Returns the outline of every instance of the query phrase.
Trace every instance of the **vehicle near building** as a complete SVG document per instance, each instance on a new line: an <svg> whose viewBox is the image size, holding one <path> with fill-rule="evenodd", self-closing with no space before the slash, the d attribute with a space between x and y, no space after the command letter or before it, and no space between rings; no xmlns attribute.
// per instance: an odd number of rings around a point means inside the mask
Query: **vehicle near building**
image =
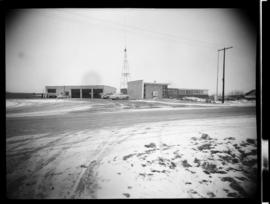
<svg viewBox="0 0 270 204"><path fill-rule="evenodd" d="M56 98L60 99L69 98L69 96L64 93L60 93L60 95L57 95Z"/></svg>
<svg viewBox="0 0 270 204"><path fill-rule="evenodd" d="M113 96L113 93L109 93L105 94L102 94L101 98L104 99L109 99L112 94Z"/></svg>
<svg viewBox="0 0 270 204"><path fill-rule="evenodd" d="M113 100L128 100L129 98L130 97L126 94L112 94L114 95L110 95L109 98Z"/></svg>

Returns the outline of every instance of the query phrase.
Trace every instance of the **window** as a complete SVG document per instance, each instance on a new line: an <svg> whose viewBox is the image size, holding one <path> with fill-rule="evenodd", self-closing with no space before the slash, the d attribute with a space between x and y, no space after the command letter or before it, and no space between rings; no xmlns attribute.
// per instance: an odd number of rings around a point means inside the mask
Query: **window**
<svg viewBox="0 0 270 204"><path fill-rule="evenodd" d="M48 89L48 93L56 93L56 89Z"/></svg>
<svg viewBox="0 0 270 204"><path fill-rule="evenodd" d="M157 97L158 95L158 91L153 91L153 97Z"/></svg>
<svg viewBox="0 0 270 204"><path fill-rule="evenodd" d="M146 86L144 85L143 99L144 98L146 98Z"/></svg>
<svg viewBox="0 0 270 204"><path fill-rule="evenodd" d="M168 90L167 85L163 85L165 86L162 86L162 96L163 98L167 98L168 96ZM173 92L175 91L173 90L172 90Z"/></svg>

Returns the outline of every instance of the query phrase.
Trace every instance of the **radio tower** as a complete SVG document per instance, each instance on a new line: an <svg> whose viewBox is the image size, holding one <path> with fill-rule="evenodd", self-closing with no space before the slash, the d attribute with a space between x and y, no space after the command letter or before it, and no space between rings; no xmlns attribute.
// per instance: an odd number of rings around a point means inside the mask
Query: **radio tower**
<svg viewBox="0 0 270 204"><path fill-rule="evenodd" d="M124 94L127 94L127 84L130 78L129 68L128 64L127 55L127 50L125 46L124 53L124 60L123 64L121 77L120 92Z"/></svg>

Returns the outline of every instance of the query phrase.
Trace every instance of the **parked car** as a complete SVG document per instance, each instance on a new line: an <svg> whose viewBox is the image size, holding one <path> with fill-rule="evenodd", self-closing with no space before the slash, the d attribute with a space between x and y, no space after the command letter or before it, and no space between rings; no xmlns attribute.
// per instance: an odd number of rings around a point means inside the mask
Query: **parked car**
<svg viewBox="0 0 270 204"><path fill-rule="evenodd" d="M109 96L110 99L115 100L125 100L129 99L129 96L125 94L113 94Z"/></svg>
<svg viewBox="0 0 270 204"><path fill-rule="evenodd" d="M61 99L66 98L70 98L68 96L63 93L60 94L56 96L58 97L55 98Z"/></svg>
<svg viewBox="0 0 270 204"><path fill-rule="evenodd" d="M68 96L60 95L59 95L55 98L61 99L70 98Z"/></svg>
<svg viewBox="0 0 270 204"><path fill-rule="evenodd" d="M101 98L104 99L109 99L112 94L113 96L113 93L109 93L101 95Z"/></svg>

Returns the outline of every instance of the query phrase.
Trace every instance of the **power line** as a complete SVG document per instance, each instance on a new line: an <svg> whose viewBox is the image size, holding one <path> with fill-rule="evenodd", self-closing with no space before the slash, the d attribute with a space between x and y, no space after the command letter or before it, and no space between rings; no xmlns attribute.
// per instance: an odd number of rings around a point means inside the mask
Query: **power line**
<svg viewBox="0 0 270 204"><path fill-rule="evenodd" d="M190 44L188 43L192 43L194 47L195 46L198 46L212 48L217 48L215 47L222 45L218 43L212 43L204 41L192 39L184 37L177 36L172 34L164 33L143 28L137 27L138 26L125 25L111 21L97 18L96 17L88 16L90 17L81 14L75 13L77 14L71 13L62 12L58 12L54 14L58 14L61 13L62 15L75 16L76 16L78 21L79 18L78 17L80 17L84 19L87 19L87 22L90 23L89 21L90 19L105 23L105 24L109 24L108 23L113 26L117 26L121 28L119 29L126 32L128 27L129 30L143 31L144 32L151 33L159 35L163 37L167 37L167 39L172 40L177 40L179 43L179 39L182 43Z"/></svg>
<svg viewBox="0 0 270 204"><path fill-rule="evenodd" d="M124 33L125 37L124 35L125 45L125 49L127 46L127 32L126 27L127 21L127 17L125 14L124 21L125 21L124 24L125 26Z"/></svg>
<svg viewBox="0 0 270 204"><path fill-rule="evenodd" d="M165 36L176 39L184 40L196 43L201 43L208 44L208 46L213 47L220 46L221 44L209 42L198 40L188 38L184 36L180 36L167 33L160 32L138 27L138 26L125 25L118 23L116 23L112 21L101 19L95 17L91 17L89 18L95 19L95 20L104 22L112 24L123 27L128 28L135 30L139 30L142 31L156 34L160 35ZM81 14L77 14L83 17L88 18L88 17L84 16L81 15ZM205 46L207 46L206 44Z"/></svg>

